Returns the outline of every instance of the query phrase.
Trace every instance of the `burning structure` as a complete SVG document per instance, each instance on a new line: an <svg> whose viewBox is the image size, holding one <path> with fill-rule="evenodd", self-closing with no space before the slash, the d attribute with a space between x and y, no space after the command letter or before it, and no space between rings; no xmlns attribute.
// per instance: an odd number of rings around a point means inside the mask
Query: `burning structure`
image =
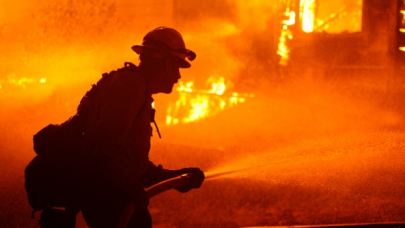
<svg viewBox="0 0 405 228"><path fill-rule="evenodd" d="M354 88L357 92L353 96L364 96L364 93L373 93L388 97L403 95L403 86L404 82L401 76L405 56L404 47L404 1L392 0L388 1L380 0L346 1L299 0L295 1L285 1L286 7L284 14L283 26L280 38L278 52L281 57L280 63L283 67L283 74L290 75L299 75L308 70L314 72L318 80L327 80L332 81L342 87L342 92L354 90L344 88L347 87Z"/></svg>

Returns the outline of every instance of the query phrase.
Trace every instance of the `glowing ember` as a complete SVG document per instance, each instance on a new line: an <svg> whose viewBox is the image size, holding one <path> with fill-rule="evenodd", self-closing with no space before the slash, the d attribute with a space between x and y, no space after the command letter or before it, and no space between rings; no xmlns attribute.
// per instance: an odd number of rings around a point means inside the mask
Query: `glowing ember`
<svg viewBox="0 0 405 228"><path fill-rule="evenodd" d="M167 111L166 122L167 125L174 125L180 123L187 123L196 121L215 114L227 107L231 107L239 103L245 102L247 97L254 97L254 94L240 94L236 92L230 93L225 93L226 88L232 86L232 83L228 82L227 83L223 77L216 78L211 76L207 81L211 88L207 90L196 90L193 87L195 83L191 82L183 83L181 80L176 90L179 92L180 96L174 105L169 106Z"/></svg>

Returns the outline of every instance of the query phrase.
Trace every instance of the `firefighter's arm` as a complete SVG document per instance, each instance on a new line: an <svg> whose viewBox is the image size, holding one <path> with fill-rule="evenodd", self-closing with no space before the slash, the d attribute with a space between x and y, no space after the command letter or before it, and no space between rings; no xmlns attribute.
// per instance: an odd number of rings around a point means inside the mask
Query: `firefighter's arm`
<svg viewBox="0 0 405 228"><path fill-rule="evenodd" d="M153 162L149 161L148 164L147 168L141 177L140 180L142 184L145 188L147 188L160 182L164 180L163 177L164 172L163 169L162 165L160 165L156 166Z"/></svg>
<svg viewBox="0 0 405 228"><path fill-rule="evenodd" d="M148 166L145 172L141 178L141 182L146 188L156 184L162 181L172 178L185 174L191 174L188 180L184 185L175 189L183 193L188 191L194 188L199 188L204 180L205 176L202 170L196 167L185 168L176 170L165 169L160 165L156 166L149 160Z"/></svg>

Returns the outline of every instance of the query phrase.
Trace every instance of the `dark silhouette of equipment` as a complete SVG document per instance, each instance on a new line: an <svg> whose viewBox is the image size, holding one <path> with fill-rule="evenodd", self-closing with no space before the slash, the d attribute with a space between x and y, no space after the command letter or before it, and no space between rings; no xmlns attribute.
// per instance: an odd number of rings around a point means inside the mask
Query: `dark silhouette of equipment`
<svg viewBox="0 0 405 228"><path fill-rule="evenodd" d="M159 183L150 187L146 190L148 194L149 198L151 198L157 195L170 189L177 188L183 186L188 182L186 181L190 181L190 175L188 174L183 174L183 175L166 180ZM135 205L131 202L127 204L127 205L124 209L121 215L117 225L117 228L125 228L127 227L131 217L135 210Z"/></svg>

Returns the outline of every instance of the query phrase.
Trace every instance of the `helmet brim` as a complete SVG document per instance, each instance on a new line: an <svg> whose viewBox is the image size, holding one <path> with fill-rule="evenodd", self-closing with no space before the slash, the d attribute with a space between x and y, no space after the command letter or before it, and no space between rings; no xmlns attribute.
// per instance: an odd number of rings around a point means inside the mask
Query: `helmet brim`
<svg viewBox="0 0 405 228"><path fill-rule="evenodd" d="M162 52L168 52L176 59L179 64L179 67L182 68L190 68L191 66L191 64L187 61L184 59L183 59L171 51L167 51L157 47L149 45L135 45L131 47L133 51L139 55L140 55L143 50L145 49L149 49Z"/></svg>

